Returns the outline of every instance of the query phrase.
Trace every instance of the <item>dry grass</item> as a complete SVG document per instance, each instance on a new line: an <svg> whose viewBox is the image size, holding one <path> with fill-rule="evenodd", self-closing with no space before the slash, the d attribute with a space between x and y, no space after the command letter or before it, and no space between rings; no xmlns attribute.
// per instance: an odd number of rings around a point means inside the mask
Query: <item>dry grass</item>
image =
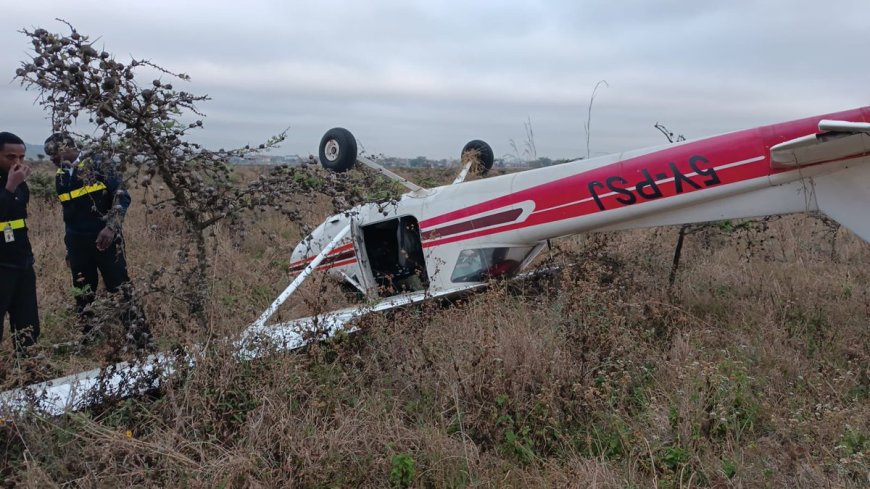
<svg viewBox="0 0 870 489"><path fill-rule="evenodd" d="M493 289L449 304L433 304L364 319L362 334L339 338L295 354L279 354L241 365L218 343L196 369L174 379L159 396L127 400L93 411L56 419L26 418L0 426L1 473L8 486L40 487L69 483L86 486L306 487L830 487L866 487L870 482L870 327L870 247L842 229L835 235L816 219L799 216L773 221L766 230L713 229L688 237L676 286L668 292L667 281L676 228L563 239L548 259L567 268L559 277ZM212 336L232 334L254 320L288 281L285 269L301 230L280 215L267 213L251 219L244 230L219 228L213 241ZM68 274L64 268L59 207L35 202L30 208L44 332L42 342L52 370L62 373L103 362L99 348L80 356L53 353L46 345L75 338ZM136 198L125 227L131 274L141 290L154 270L174 264L174 219L148 213ZM146 312L163 347L205 340L209 335L183 327L183 308L165 293L144 295ZM286 319L333 308L346 300L335 285L311 282L280 314ZM328 202L309 205L311 224L321 220Z"/></svg>

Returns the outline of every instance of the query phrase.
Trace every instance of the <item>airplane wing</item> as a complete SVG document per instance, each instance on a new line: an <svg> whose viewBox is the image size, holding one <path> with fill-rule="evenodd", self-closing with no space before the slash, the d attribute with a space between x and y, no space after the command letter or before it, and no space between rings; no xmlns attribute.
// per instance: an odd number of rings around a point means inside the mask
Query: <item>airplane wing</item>
<svg viewBox="0 0 870 489"><path fill-rule="evenodd" d="M76 411L110 398L130 396L143 393L158 387L163 379L174 372L177 361L176 357L157 353L137 362L122 362L103 368L95 369L0 393L0 419L7 414L24 413L31 410L54 416L67 412Z"/></svg>
<svg viewBox="0 0 870 489"><path fill-rule="evenodd" d="M0 419L7 414L35 411L54 416L91 407L109 399L129 397L156 389L182 366L195 367L196 359L207 353L200 345L181 355L160 354L151 355L140 361L120 363L0 393ZM351 332L357 331L356 320L367 315L417 303L436 296L421 291L392 297L369 306L347 308L318 315L270 325L254 324L247 328L233 344L237 360L242 361L251 360L271 353L298 349L313 341L319 341L333 336L340 331ZM440 292L438 297L457 293L482 286L476 284Z"/></svg>
<svg viewBox="0 0 870 489"><path fill-rule="evenodd" d="M0 413L36 411L49 415L60 415L66 412L77 411L113 398L123 398L144 393L157 388L181 366L195 367L196 360L204 353L202 347L196 347L181 355L155 354L140 361L124 362L0 393ZM245 330L234 344L238 360L250 360L271 352L290 350L304 346L310 339L322 339L333 335L354 320L376 310L380 311L405 304L387 304L385 300L371 308L349 308L274 325L254 325ZM347 331L354 331L356 327L352 326Z"/></svg>

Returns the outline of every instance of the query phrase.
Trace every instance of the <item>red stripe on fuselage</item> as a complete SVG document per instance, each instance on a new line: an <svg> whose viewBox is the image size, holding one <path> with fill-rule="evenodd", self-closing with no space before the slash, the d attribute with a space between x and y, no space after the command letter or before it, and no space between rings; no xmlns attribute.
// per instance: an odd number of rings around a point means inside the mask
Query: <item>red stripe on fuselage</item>
<svg viewBox="0 0 870 489"><path fill-rule="evenodd" d="M583 216L714 187L732 184L772 174L795 171L800 168L770 168L769 150L772 145L817 132L819 120L824 119L870 122L870 108L862 108L733 133L679 145L589 170L424 220L419 223L425 247L429 247ZM534 204L532 215L522 222L514 222L499 226L488 217L480 215L531 200ZM330 256L352 247L348 244L333 251ZM293 264L309 263L313 256ZM548 172L553 168L547 168L530 172ZM655 191L648 185L643 185L649 182L655 183ZM503 212L491 215L505 217ZM331 262L329 268L340 265ZM485 225L489 228L476 231Z"/></svg>
<svg viewBox="0 0 870 489"><path fill-rule="evenodd" d="M420 222L420 228L425 231L441 224L470 217L529 200L535 203L532 215L523 222L426 242L423 247L428 247L582 216L712 187L731 184L776 173L799 170L796 168L772 169L769 162L770 146L809 134L818 133L818 120L828 119L864 122L870 121L870 107L868 107L737 132L675 146L583 172L451 212ZM637 192L637 185L651 180L655 182L661 194L653 199L645 199ZM706 181L698 178L698 168L704 171L725 166L716 172L716 180L706 176ZM759 157L757 161L736 166L729 165ZM611 186L625 192L612 193ZM551 169L532 170L545 173ZM634 202L626 192L634 194Z"/></svg>
<svg viewBox="0 0 870 489"><path fill-rule="evenodd" d="M689 165L689 158L696 155L706 158L713 167L762 155L769 156L769 148L776 144L809 134L818 133L818 120L827 119L861 122L870 122L870 107L866 107L731 133L675 146L590 170L474 205L419 222L420 228L425 230L446 223L471 217L528 200L535 201L535 212L563 206L591 196L587 190L588 182L605 180L612 177L621 177L630 183L625 186L631 187L645 178L641 173L645 168L652 176L662 173L670 173L669 163L674 163L677 169L685 174L693 171ZM791 171L795 169L770 169L769 164L763 171L769 174ZM542 172L553 171L551 167L528 172ZM761 172L761 164L756 171ZM752 177L746 176L739 180Z"/></svg>
<svg viewBox="0 0 870 489"><path fill-rule="evenodd" d="M472 219L454 224L431 230L426 231L421 233L422 240L427 240L441 238L464 232L511 222L515 221L522 213L523 209L512 209L507 211Z"/></svg>
<svg viewBox="0 0 870 489"><path fill-rule="evenodd" d="M666 178L655 182L662 197L643 200L639 198L632 204L621 203L616 199L625 198L625 194L609 192L598 196L598 202L591 195L579 200L575 200L564 205L552 205L541 210L535 210L525 221L456 236L433 240L422 244L426 248L463 240L570 219L605 211L644 203L685 193L689 193L708 188L736 183L754 178L763 177L769 174L769 159L765 157L747 158L751 162L732 167L729 162L720 166L725 167L715 171L718 182L714 185L698 188L686 183L686 178L697 184L702 181L698 176L688 172L678 179ZM625 191L636 195L636 181L634 185L625 187ZM678 180L682 186L682 192L677 192Z"/></svg>
<svg viewBox="0 0 870 489"><path fill-rule="evenodd" d="M645 178L641 171L646 170L653 176L663 173L672 176L670 164L674 164L677 170L685 174L695 172L688 163L691 156L702 156L710 162L704 167L716 166L753 157L763 153L763 145L752 129L670 148L614 163L513 193L420 222L420 228L425 229L444 223L475 215L529 200L534 202L536 212L565 205L592 196L588 188L590 182L604 182L613 177L624 179L627 183L622 187L632 187ZM547 169L531 171L547 171Z"/></svg>
<svg viewBox="0 0 870 489"><path fill-rule="evenodd" d="M331 251L324 260L332 260L341 259L342 257L335 256L345 251L350 250L351 253L355 253L352 242L338 247ZM289 266L289 271L301 271L309 263L314 260L317 254L310 256L292 263Z"/></svg>
<svg viewBox="0 0 870 489"><path fill-rule="evenodd" d="M338 261L331 263L319 266L315 269L321 271L323 270L327 270L332 268L336 268L352 264L357 262L357 260L354 256L354 258L342 261Z"/></svg>

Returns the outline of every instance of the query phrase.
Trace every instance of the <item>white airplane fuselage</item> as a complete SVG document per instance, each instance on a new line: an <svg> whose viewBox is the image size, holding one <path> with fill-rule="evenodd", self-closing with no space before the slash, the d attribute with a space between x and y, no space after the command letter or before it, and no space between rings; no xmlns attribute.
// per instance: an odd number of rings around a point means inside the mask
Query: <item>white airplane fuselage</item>
<svg viewBox="0 0 870 489"><path fill-rule="evenodd" d="M691 141L601 157L407 193L396 202L384 204L365 204L328 219L293 251L291 270L301 270L344 226L351 225L351 232L318 267L372 295L388 295L400 289L384 290L384 284L413 268L422 276L422 285L434 294L483 281L493 276L515 274L527 265L549 239L582 232L612 230L823 210L866 239L862 216L849 210L847 199L862 199L866 212L870 197L870 136L865 132L819 134L819 124L824 118L856 123L870 123L870 108L862 108ZM389 255L398 255L395 269L391 269ZM474 266L486 268L475 275Z"/></svg>

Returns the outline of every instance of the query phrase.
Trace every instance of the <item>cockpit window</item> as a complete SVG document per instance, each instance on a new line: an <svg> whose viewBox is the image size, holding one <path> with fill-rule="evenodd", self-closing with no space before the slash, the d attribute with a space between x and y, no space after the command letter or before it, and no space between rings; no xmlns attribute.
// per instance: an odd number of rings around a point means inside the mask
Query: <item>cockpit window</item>
<svg viewBox="0 0 870 489"><path fill-rule="evenodd" d="M520 266L534 247L500 247L498 248L487 248L463 250L459 256L451 276L451 282L481 282L493 278L513 275L519 271Z"/></svg>

